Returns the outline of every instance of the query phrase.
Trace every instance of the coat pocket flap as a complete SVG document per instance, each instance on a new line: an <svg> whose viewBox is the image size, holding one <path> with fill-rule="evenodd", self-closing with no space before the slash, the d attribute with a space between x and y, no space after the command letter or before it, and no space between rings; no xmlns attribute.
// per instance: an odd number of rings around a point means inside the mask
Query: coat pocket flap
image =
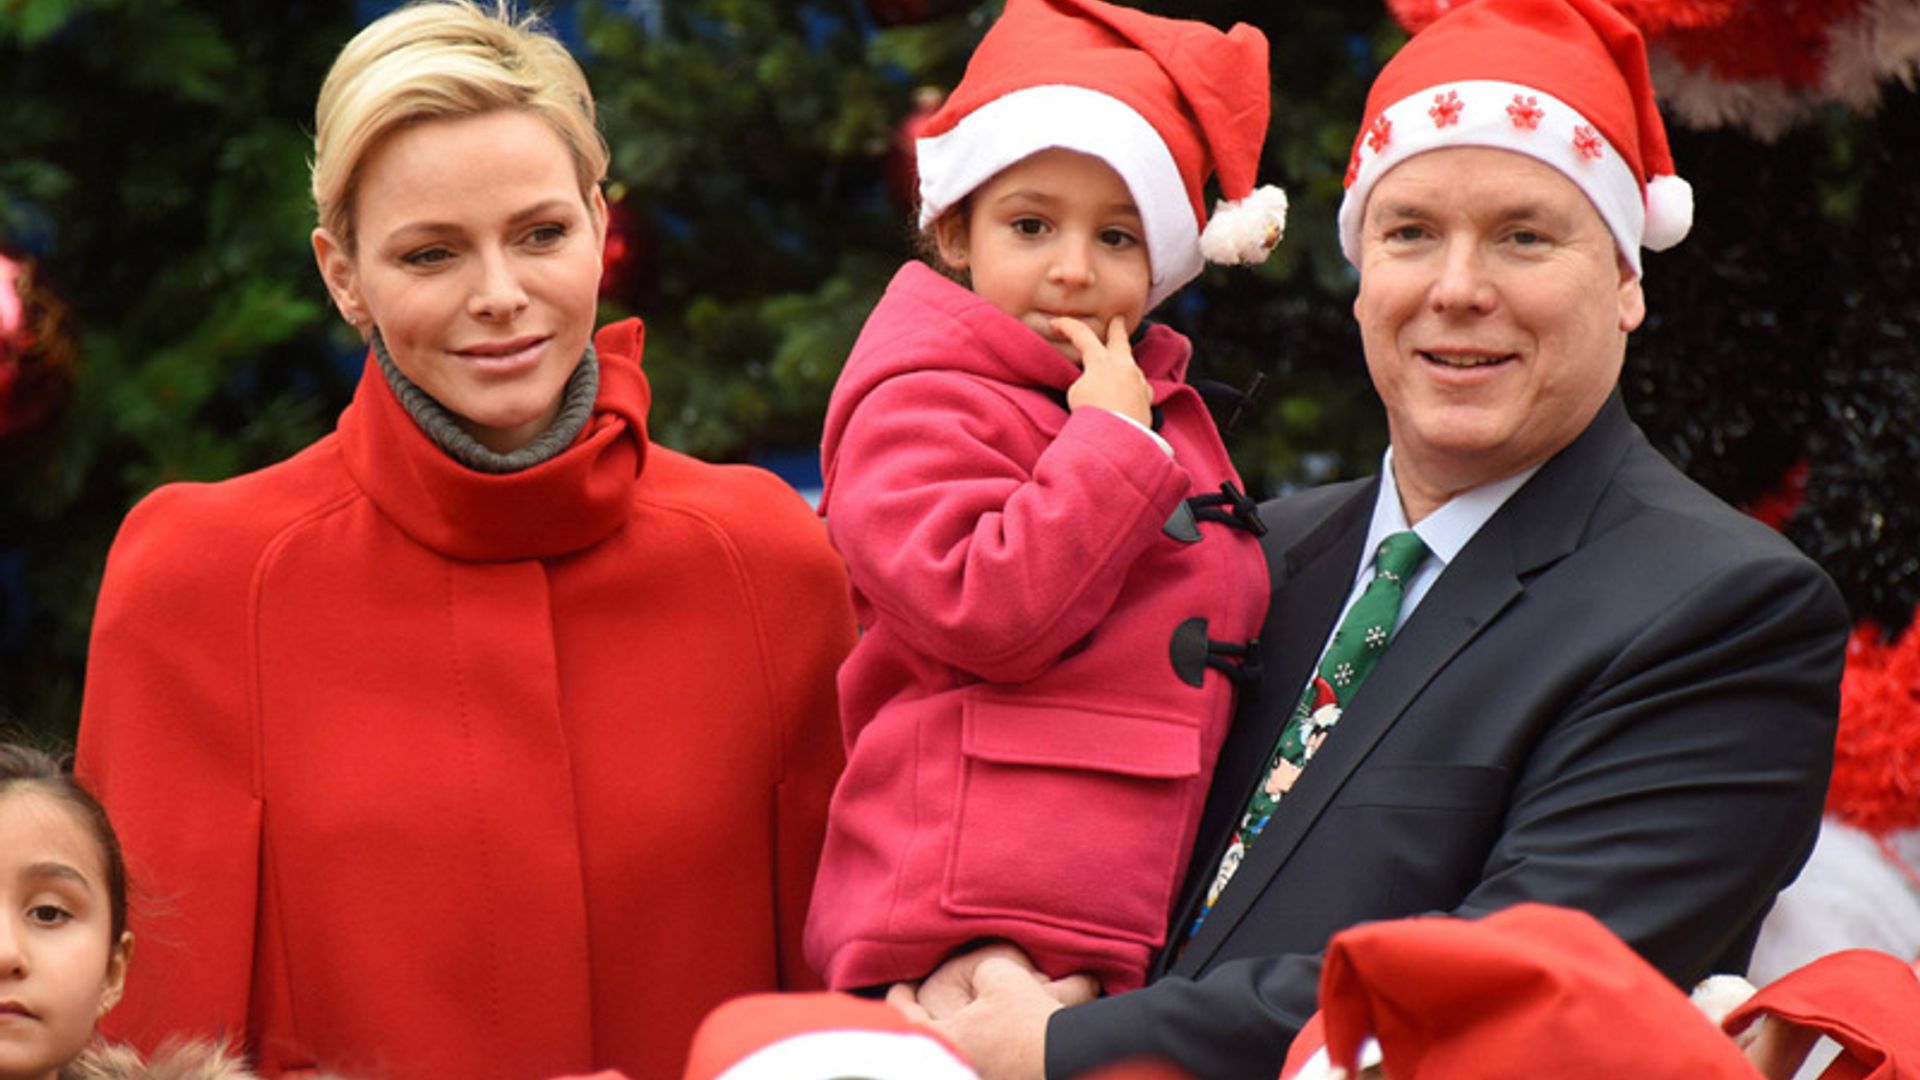
<svg viewBox="0 0 1920 1080"><path fill-rule="evenodd" d="M1161 717L1112 711L1110 706L1002 699L982 695L971 698L966 705L962 748L967 757L1004 764L1068 768L1150 778L1174 779L1194 776L1200 772L1200 740L1197 728L1186 722Z"/></svg>

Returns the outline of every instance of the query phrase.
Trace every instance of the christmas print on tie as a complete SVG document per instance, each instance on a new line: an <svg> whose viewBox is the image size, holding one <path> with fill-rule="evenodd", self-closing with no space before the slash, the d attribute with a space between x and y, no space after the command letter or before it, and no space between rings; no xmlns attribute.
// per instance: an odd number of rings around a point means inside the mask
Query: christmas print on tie
<svg viewBox="0 0 1920 1080"><path fill-rule="evenodd" d="M1280 801L1340 719L1343 708L1378 661L1390 640L1404 595L1405 582L1428 553L1419 536L1408 529L1385 538L1377 549L1374 574L1335 632L1315 674L1288 721L1271 758L1264 782L1254 791L1188 934L1195 934L1237 870L1254 838L1264 829Z"/></svg>

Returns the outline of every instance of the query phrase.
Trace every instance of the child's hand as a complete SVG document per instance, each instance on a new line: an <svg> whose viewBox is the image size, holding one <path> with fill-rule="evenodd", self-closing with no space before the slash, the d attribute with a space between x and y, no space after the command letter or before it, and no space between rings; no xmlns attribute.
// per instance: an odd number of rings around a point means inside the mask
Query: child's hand
<svg viewBox="0 0 1920 1080"><path fill-rule="evenodd" d="M1151 426L1152 390L1132 355L1123 318L1115 316L1110 321L1104 344L1087 326L1074 318L1055 318L1050 325L1074 345L1080 354L1083 374L1068 387L1067 398L1070 411L1089 406L1102 407L1135 420L1144 426Z"/></svg>

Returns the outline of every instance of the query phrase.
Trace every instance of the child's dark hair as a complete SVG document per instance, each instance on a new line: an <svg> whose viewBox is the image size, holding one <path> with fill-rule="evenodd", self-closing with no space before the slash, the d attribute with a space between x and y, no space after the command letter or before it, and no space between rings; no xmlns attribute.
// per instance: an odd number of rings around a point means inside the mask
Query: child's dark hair
<svg viewBox="0 0 1920 1080"><path fill-rule="evenodd" d="M952 205L938 217L924 227L913 230L909 240L912 254L942 275L967 288L972 289L970 274L947 263L940 251L938 230L945 219L956 216L964 223L971 211L971 194Z"/></svg>
<svg viewBox="0 0 1920 1080"><path fill-rule="evenodd" d="M0 742L0 798L19 788L31 788L66 804L100 846L106 875L111 917L111 941L117 943L126 929L127 915L127 876L120 844L105 810L95 797L77 782L61 759L26 745Z"/></svg>

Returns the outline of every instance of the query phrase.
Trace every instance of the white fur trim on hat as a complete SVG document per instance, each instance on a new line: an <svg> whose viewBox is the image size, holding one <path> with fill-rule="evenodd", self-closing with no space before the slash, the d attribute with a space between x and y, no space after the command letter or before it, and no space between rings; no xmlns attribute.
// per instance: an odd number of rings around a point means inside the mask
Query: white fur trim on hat
<svg viewBox="0 0 1920 1080"><path fill-rule="evenodd" d="M1066 149L1096 157L1114 169L1126 185L1142 217L1150 269L1149 310L1198 275L1203 266L1195 214L1175 159L1151 124L1125 103L1107 94L1077 86L1047 85L1019 89L978 107L942 135L917 140L917 166L920 177L920 228L924 228L996 174L1043 149Z"/></svg>
<svg viewBox="0 0 1920 1080"><path fill-rule="evenodd" d="M1608 228L1636 276L1642 273L1640 250L1647 241L1647 211L1640 182L1614 147L1580 113L1548 92L1492 79L1438 84L1394 103L1377 116L1361 139L1357 169L1341 205L1338 217L1343 254L1356 266L1360 265L1362 216L1371 187L1397 163L1426 151L1463 145L1511 150L1536 158L1565 175L1585 193Z"/></svg>
<svg viewBox="0 0 1920 1080"><path fill-rule="evenodd" d="M978 1074L934 1040L922 1034L853 1029L810 1032L780 1040L750 1054L720 1073L716 1080L834 1080L854 1076L883 1080L979 1080Z"/></svg>
<svg viewBox="0 0 1920 1080"><path fill-rule="evenodd" d="M1282 1080L1338 1080L1351 1076L1346 1069L1332 1065L1327 1047L1321 1044L1314 1052L1297 1070ZM1361 1071L1383 1064L1383 1048L1375 1037L1368 1036L1361 1045L1357 1067Z"/></svg>
<svg viewBox="0 0 1920 1080"><path fill-rule="evenodd" d="M1264 261L1284 236L1289 202L1283 189L1270 185L1262 185L1240 200L1222 200L1216 204L1214 211L1200 237L1200 250L1205 259L1211 263L1250 265Z"/></svg>
<svg viewBox="0 0 1920 1080"><path fill-rule="evenodd" d="M1728 974L1718 974L1709 976L1696 984L1689 997L1693 1004L1718 1027L1728 1014L1755 994L1756 988L1744 977Z"/></svg>

